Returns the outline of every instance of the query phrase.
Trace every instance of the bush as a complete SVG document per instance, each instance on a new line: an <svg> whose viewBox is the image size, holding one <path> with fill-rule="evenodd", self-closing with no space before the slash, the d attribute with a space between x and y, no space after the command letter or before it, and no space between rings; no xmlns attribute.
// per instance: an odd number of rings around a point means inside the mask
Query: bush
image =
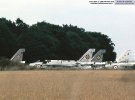
<svg viewBox="0 0 135 100"><path fill-rule="evenodd" d="M0 61L0 70L23 70L27 69L27 66L23 64L17 62L13 62L6 58L1 58Z"/></svg>
<svg viewBox="0 0 135 100"><path fill-rule="evenodd" d="M0 70L4 70L9 64L10 66L10 60L5 58L1 58L0 61Z"/></svg>

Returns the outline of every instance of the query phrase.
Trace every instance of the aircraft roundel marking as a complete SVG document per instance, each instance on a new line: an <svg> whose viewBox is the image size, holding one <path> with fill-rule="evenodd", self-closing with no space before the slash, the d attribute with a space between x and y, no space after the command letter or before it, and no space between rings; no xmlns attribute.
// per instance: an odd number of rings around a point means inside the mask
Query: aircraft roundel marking
<svg viewBox="0 0 135 100"><path fill-rule="evenodd" d="M91 58L90 57L88 53L85 57L87 59Z"/></svg>
<svg viewBox="0 0 135 100"><path fill-rule="evenodd" d="M99 55L96 57L98 61L99 59L100 61L101 57Z"/></svg>

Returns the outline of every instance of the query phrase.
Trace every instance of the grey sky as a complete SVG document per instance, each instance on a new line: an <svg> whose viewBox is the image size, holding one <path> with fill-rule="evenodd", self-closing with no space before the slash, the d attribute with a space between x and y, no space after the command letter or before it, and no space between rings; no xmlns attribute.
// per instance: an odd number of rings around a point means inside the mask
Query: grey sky
<svg viewBox="0 0 135 100"><path fill-rule="evenodd" d="M135 44L134 46L135 38L135 27L134 29L135 23L135 5L91 5L88 0L0 0L0 17L6 17L7 19L16 20L18 17L28 24L34 24L38 21L42 21L44 20L51 23L56 24L62 25L63 24L69 24L76 25L83 28L87 31L95 31L100 32L109 36L116 45L115 47L115 51L119 54L125 50L129 49L134 50L135 50Z"/></svg>

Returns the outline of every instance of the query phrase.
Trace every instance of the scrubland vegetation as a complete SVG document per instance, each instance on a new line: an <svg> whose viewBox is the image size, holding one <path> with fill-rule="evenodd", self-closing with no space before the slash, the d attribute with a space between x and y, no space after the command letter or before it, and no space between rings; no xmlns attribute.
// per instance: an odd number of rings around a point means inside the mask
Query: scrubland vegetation
<svg viewBox="0 0 135 100"><path fill-rule="evenodd" d="M0 71L13 70L28 70L29 69L28 65L22 64L18 62L13 62L6 58L0 58Z"/></svg>

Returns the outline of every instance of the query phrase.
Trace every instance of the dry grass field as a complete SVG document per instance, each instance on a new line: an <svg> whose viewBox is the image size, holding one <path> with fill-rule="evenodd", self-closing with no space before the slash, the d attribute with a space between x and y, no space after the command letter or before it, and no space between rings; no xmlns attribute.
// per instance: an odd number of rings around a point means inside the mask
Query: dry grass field
<svg viewBox="0 0 135 100"><path fill-rule="evenodd" d="M98 70L85 70L81 71L6 71L0 72L0 100L135 100L135 71L124 71Z"/></svg>

